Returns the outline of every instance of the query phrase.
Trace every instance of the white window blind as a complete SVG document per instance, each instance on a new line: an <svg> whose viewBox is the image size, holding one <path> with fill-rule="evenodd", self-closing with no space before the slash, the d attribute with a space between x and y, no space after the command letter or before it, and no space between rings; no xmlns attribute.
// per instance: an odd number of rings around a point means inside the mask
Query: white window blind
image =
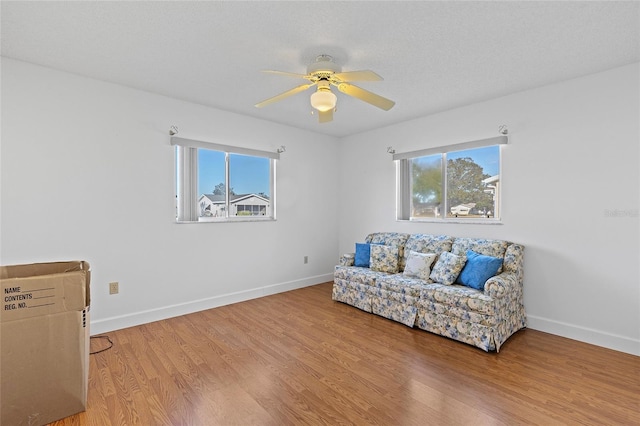
<svg viewBox="0 0 640 426"><path fill-rule="evenodd" d="M197 149L193 147L189 147L178 145L176 152L177 157L176 162L177 172L177 221L198 221L197 196L197 178L198 174L197 159Z"/></svg>

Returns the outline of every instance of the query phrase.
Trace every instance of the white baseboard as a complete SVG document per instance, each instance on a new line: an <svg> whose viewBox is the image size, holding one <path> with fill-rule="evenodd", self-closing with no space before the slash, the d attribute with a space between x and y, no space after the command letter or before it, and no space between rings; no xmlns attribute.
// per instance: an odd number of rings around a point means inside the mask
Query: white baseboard
<svg viewBox="0 0 640 426"><path fill-rule="evenodd" d="M282 283L217 296L169 306L99 320L91 321L91 334L96 335L112 331L183 315L262 297L327 282L333 280L333 273L330 273Z"/></svg>
<svg viewBox="0 0 640 426"><path fill-rule="evenodd" d="M528 315L528 328L537 330L583 342L638 356L640 356L640 340L603 332L599 330L592 329L530 315Z"/></svg>

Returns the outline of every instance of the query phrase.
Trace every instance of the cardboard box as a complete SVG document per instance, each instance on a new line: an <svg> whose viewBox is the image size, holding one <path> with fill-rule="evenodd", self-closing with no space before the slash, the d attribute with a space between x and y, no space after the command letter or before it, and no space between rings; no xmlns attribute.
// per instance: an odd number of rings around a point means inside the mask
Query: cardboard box
<svg viewBox="0 0 640 426"><path fill-rule="evenodd" d="M0 281L2 300L0 307L0 376L1 380L0 399L0 425L43 425L85 410L87 398L89 354L90 265L83 261L0 266Z"/></svg>

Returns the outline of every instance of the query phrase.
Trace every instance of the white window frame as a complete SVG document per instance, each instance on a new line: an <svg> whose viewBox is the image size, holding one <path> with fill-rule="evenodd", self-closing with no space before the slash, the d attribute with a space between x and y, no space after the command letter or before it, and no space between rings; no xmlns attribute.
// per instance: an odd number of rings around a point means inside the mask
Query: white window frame
<svg viewBox="0 0 640 426"><path fill-rule="evenodd" d="M207 142L176 137L171 137L171 145L176 147L176 160L175 165L177 208L176 222L181 223L205 223L263 221L276 221L276 164L281 155L277 152L271 152ZM236 154L268 158L270 162L270 180L269 185L271 210L271 214L267 216L228 216L230 210L230 181L229 154ZM225 183L226 192L225 216L211 220L203 221L199 219L198 190L198 149L202 149L225 152Z"/></svg>
<svg viewBox="0 0 640 426"><path fill-rule="evenodd" d="M444 214L440 217L411 217L412 209L411 203L412 195L411 169L410 164L412 159L426 156L441 155L442 159L442 199L444 212L449 212L446 174L447 168L447 153L487 147L496 145L500 146L508 144L508 136L502 135L496 137L425 149L402 153L393 154L393 159L396 164L396 189L397 193L396 220L401 221L429 222L440 223L469 223L502 224L502 208L501 186L495 195L499 214L492 218L451 218ZM500 149L500 166L499 175L502 180L502 149Z"/></svg>

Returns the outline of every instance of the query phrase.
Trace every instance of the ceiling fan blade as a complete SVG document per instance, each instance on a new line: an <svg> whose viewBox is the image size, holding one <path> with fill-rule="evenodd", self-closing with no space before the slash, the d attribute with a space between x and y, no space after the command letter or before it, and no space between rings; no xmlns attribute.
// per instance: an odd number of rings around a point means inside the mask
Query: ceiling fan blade
<svg viewBox="0 0 640 426"><path fill-rule="evenodd" d="M319 123L324 123L329 122L333 120L333 113L334 111L335 110L331 109L327 111L318 111L319 119Z"/></svg>
<svg viewBox="0 0 640 426"><path fill-rule="evenodd" d="M376 73L372 71L368 70L362 70L360 71L354 71L337 73L333 76L344 82L359 81L381 81L384 79Z"/></svg>
<svg viewBox="0 0 640 426"><path fill-rule="evenodd" d="M390 110L395 104L395 102L385 98L381 96L358 87L347 83L341 83L337 85L337 86L340 91L346 94L357 98L361 100L384 110Z"/></svg>
<svg viewBox="0 0 640 426"><path fill-rule="evenodd" d="M268 73L282 75L290 77L301 78L306 78L309 76L302 74L294 73L281 71L273 70L264 70L261 72Z"/></svg>
<svg viewBox="0 0 640 426"><path fill-rule="evenodd" d="M256 104L255 103L255 107L260 108L281 100L298 93L308 89L316 84L311 83L309 84L305 84L294 88L290 90L273 97L265 100Z"/></svg>

